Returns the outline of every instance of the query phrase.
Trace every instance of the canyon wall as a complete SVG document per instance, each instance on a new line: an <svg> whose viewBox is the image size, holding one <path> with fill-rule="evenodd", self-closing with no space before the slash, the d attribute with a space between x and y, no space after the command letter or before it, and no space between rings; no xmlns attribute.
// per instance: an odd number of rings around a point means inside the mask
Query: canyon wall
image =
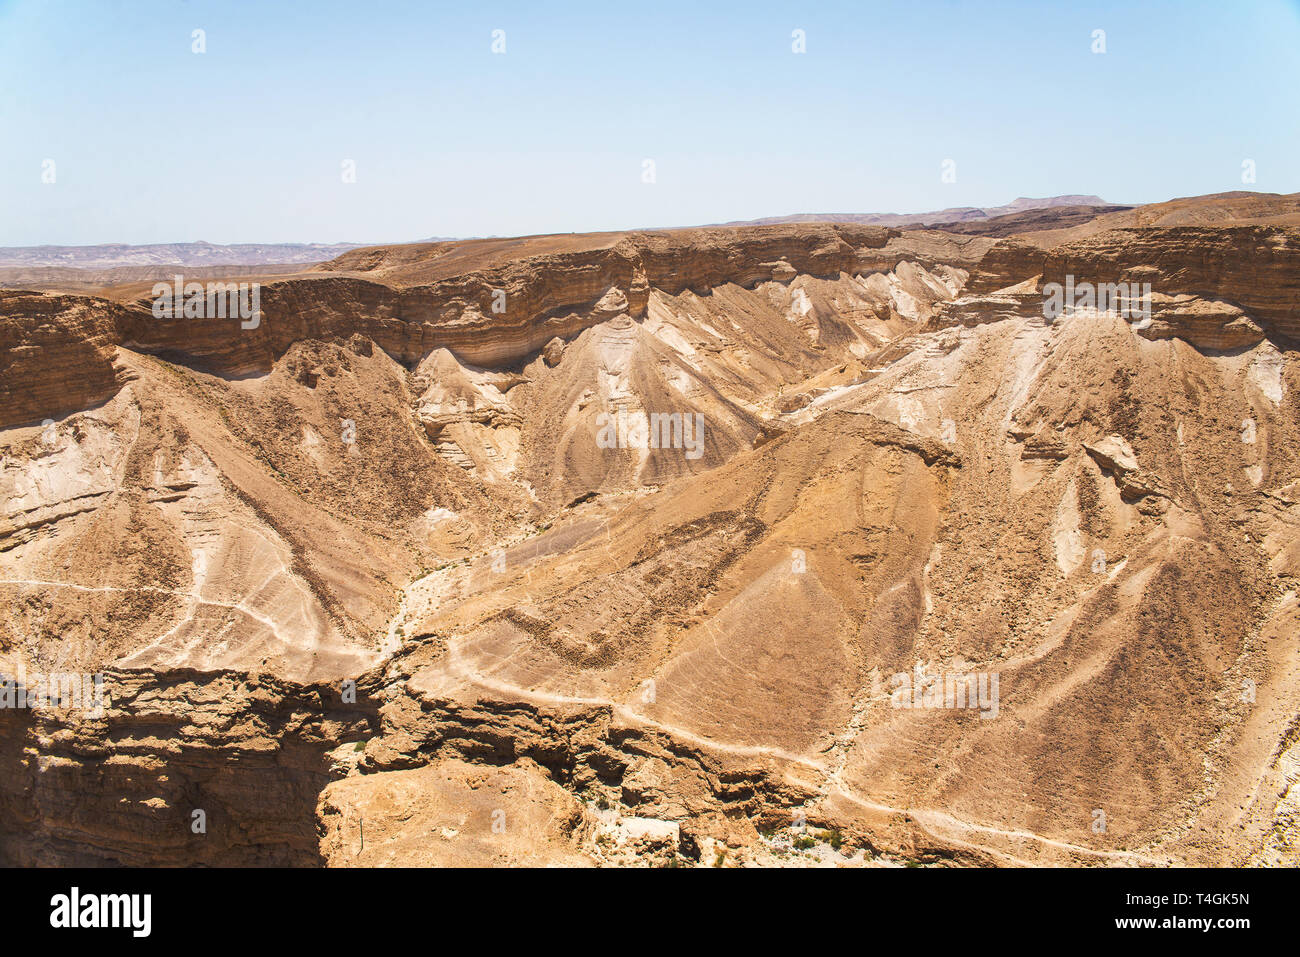
<svg viewBox="0 0 1300 957"><path fill-rule="evenodd" d="M269 675L177 670L161 672L108 670L104 678L107 703L99 718L73 708L9 709L0 727L0 866L154 866L177 865L240 866L307 866L319 864L314 812L319 793L332 778L329 750L370 736L375 726L374 674L359 677L354 704L344 703L340 687L292 684Z"/></svg>
<svg viewBox="0 0 1300 957"><path fill-rule="evenodd" d="M0 426L34 422L100 403L115 393L124 377L114 368L114 348L119 339L119 325L129 309L103 300L78 296L49 296L34 292L0 291Z"/></svg>
<svg viewBox="0 0 1300 957"><path fill-rule="evenodd" d="M1287 340L1300 340L1300 231L1288 226L1216 226L1121 228L1047 250L1014 240L1005 240L992 247L973 271L967 291L975 295L987 294L1040 275L1039 287L1050 282L1064 283L1066 275L1073 275L1075 283L1150 283L1153 295L1166 297L1189 296L1202 301L1169 311L1161 337L1182 336L1206 348L1232 348L1262 339L1261 331L1225 328L1245 315L1261 326L1264 333Z"/></svg>
<svg viewBox="0 0 1300 957"><path fill-rule="evenodd" d="M979 296L1041 276L1038 286L1073 275L1076 283L1149 282L1156 296L1195 298L1162 303L1162 316L1147 337L1183 337L1204 348L1232 348L1270 337L1300 338L1300 234L1293 228L1270 226L1122 228L1047 250L1020 242L850 225L815 224L634 233L603 246L513 259L443 278L437 250L449 244L357 250L321 267L319 272L262 284L257 327L242 328L239 318L155 319L148 295L124 303L95 297L0 291L0 426L29 424L102 402L118 389L125 375L113 363L117 344L233 376L265 373L295 340L366 336L409 367L440 347L477 366L500 367L523 361L556 337L566 339L620 312L643 316L651 287L671 295L689 291L702 296L727 283L747 287L800 274L823 277L889 271L905 259L929 267L942 263L972 270L966 293Z"/></svg>
<svg viewBox="0 0 1300 957"><path fill-rule="evenodd" d="M385 266L385 258L368 249L335 261L340 271L264 283L260 291L261 318L255 328L242 328L239 318L155 318L148 296L126 303L87 297L0 290L0 395L5 398L0 425L24 424L104 401L120 384L112 363L115 345L182 361L232 376L264 373L297 339L343 339L360 332L403 363L414 364L437 348L447 348L465 362L489 366L507 365L532 355L554 337L566 338L619 312L643 315L651 286L672 295L688 289L702 295L728 282L743 286L805 274L828 277L889 269L909 256L925 263L960 255L970 244L898 243L899 232L876 227L816 225L635 234L606 248L525 258L431 282L420 281L430 271L419 262ZM368 267L363 273L344 271L355 264Z"/></svg>

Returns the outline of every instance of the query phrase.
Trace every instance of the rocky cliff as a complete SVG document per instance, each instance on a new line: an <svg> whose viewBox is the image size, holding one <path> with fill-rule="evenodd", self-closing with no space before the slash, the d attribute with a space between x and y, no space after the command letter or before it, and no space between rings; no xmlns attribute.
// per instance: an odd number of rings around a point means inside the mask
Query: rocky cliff
<svg viewBox="0 0 1300 957"><path fill-rule="evenodd" d="M114 366L114 347L119 340L119 329L130 310L100 299L72 296L49 296L38 293L0 291L0 425L37 421L96 404L112 396L124 379Z"/></svg>
<svg viewBox="0 0 1300 957"><path fill-rule="evenodd" d="M989 249L972 272L968 293L983 296L1037 277L1036 294L1048 283L1065 283L1068 276L1077 284L1149 283L1158 310L1155 327L1144 333L1150 337L1181 337L1207 348L1234 348L1259 341L1266 335L1287 343L1300 338L1300 232L1293 227L1274 226L1119 228L1046 250L1014 239L1000 241Z"/></svg>
<svg viewBox="0 0 1300 957"><path fill-rule="evenodd" d="M6 770L0 785L0 861L9 866L135 866L148 865L301 866L319 864L314 810L320 792L335 775L329 751L349 742L363 742L378 726L373 677L361 676L353 703L343 703L344 685L297 685L266 675L178 670L161 672L109 670L103 677L107 703L101 717L55 708L9 712L0 723L0 752Z"/></svg>
<svg viewBox="0 0 1300 957"><path fill-rule="evenodd" d="M631 234L604 248L520 258L429 282L425 277L438 272L436 252L447 244L432 244L429 261L407 246L346 253L317 274L267 282L260 289L261 318L253 329L236 318L155 318L148 295L121 302L94 298L0 291L6 362L0 369L0 394L7 397L0 423L13 424L94 404L111 394L116 381L110 352L113 345L175 358L226 375L264 374L295 340L365 336L400 361L413 365L438 348L449 349L465 362L497 367L526 359L555 337L567 338L619 312L642 316L651 287L672 296L687 291L702 295L727 283L744 287L803 274L825 277L887 271L902 261L970 263L988 244L920 235L914 240L878 226L801 225Z"/></svg>

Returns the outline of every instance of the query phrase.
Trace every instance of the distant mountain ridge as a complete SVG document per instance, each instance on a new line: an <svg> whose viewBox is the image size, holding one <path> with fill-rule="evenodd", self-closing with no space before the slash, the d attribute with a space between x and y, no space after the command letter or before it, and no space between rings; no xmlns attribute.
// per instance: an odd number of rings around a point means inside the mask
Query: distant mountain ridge
<svg viewBox="0 0 1300 957"><path fill-rule="evenodd" d="M0 269L49 269L116 270L147 267L172 267L286 266L325 263L349 252L374 245L358 243L291 243L273 244L251 243L224 245L202 242L135 245L116 243L81 246L51 245L0 248ZM1111 203L1095 195L1069 194L1040 198L1020 197L1005 205L990 207L955 207L919 213L805 213L712 224L719 226L753 226L815 222L825 222L896 227L934 227L962 233L1003 236L1025 231L1082 227L1103 215L1123 213L1135 207ZM19 285L36 280L51 281L56 277L25 272L0 276L0 285ZM464 242L446 237L434 237L413 243L388 243L383 246L419 246L443 242ZM85 276L79 280L113 281L110 277ZM489 241L514 241L490 236ZM661 227L656 231L682 227Z"/></svg>
<svg viewBox="0 0 1300 957"><path fill-rule="evenodd" d="M1119 207L1095 195L1072 194L1041 198L1020 197L1005 205L993 207L956 207L927 212L908 214L886 213L824 213L796 214L716 224L726 226L759 225L806 222L836 222L903 227L975 221L1032 210L1068 206L1091 207Z"/></svg>
<svg viewBox="0 0 1300 957"><path fill-rule="evenodd" d="M50 245L19 247L0 247L0 267L45 267L108 268L163 265L192 266L256 265L314 263L330 259L362 245L354 243L320 244L239 244L223 245L199 242L138 245L115 243L83 246L67 245Z"/></svg>

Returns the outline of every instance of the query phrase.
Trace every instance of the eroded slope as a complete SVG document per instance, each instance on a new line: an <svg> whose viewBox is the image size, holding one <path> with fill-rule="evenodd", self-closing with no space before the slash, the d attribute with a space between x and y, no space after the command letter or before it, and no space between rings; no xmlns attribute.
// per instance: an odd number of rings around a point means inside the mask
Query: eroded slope
<svg viewBox="0 0 1300 957"><path fill-rule="evenodd" d="M1296 536L1296 370L1288 342L1294 237L1287 229L1123 230L1039 256L1019 244L788 226L566 247L457 276L445 245L347 254L353 275L286 281L270 293L267 329L241 340L236 325L150 326L140 306L7 294L11 389L44 368L97 368L65 417L39 394L4 437L0 586L10 597L3 649L10 670L107 672L104 714L51 708L0 715L0 852L11 862L548 863L1294 863ZM1049 324L1042 319L1043 284L1071 270L1090 282L1151 278L1159 295L1151 324L1086 310ZM647 448L601 442L602 421L646 421L656 412L700 419L703 439ZM899 682L982 675L984 696L967 708L899 707ZM493 287L528 307L502 319L490 310Z"/></svg>

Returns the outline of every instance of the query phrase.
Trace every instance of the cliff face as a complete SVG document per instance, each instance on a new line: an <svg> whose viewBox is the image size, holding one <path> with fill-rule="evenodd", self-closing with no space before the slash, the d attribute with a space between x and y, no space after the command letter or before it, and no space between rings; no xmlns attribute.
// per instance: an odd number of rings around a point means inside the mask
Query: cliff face
<svg viewBox="0 0 1300 957"><path fill-rule="evenodd" d="M104 401L125 378L113 365L113 345L177 357L227 375L265 373L295 340L365 336L403 363L413 365L438 348L447 348L463 361L492 368L525 360L554 338L568 339L612 314L599 303L611 293L634 319L643 315L649 290L702 295L726 283L747 287L800 274L825 277L887 271L903 261L970 267L969 294L980 295L1039 276L1047 282L1150 282L1154 293L1170 297L1185 295L1232 304L1271 335L1300 338L1300 231L1282 226L1122 228L1047 250L1012 239L997 241L840 223L631 233L603 246L514 258L489 266L469 258L465 272L447 264L446 244L357 250L323 266L318 274L268 282L261 289L261 319L256 328L242 328L238 319L157 319L147 296L125 304L87 297L0 291L0 425L23 423ZM1227 348L1258 340L1258 332L1232 324L1236 314L1195 305L1175 311L1148 335L1185 336L1206 347Z"/></svg>
<svg viewBox="0 0 1300 957"><path fill-rule="evenodd" d="M155 319L148 297L123 304L87 297L0 291L0 425L16 425L95 404L111 396L123 379L113 368L113 346L179 357L230 376L265 372L296 340L366 336L400 361L413 364L437 348L448 348L465 361L490 366L511 363L533 354L555 336L567 338L609 315L596 306L611 289L618 290L630 315L642 315L650 286L674 294L690 289L700 294L725 283L744 285L804 273L826 276L857 272L891 258L882 251L895 232L875 227L804 226L634 235L609 248L527 258L433 282L418 279L427 271L423 263L388 265L375 253L338 260L340 269L365 263L378 281L330 274L268 283L260 291L261 318L256 328L242 328L240 319Z"/></svg>
<svg viewBox="0 0 1300 957"><path fill-rule="evenodd" d="M1118 230L1051 251L1044 267L1045 276L1073 275L1093 282L1124 281L1150 282L1155 293L1186 294L1234 302L1272 332L1293 340L1300 336L1300 230L1288 227L1236 226L1216 229L1197 227Z"/></svg>
<svg viewBox="0 0 1300 957"><path fill-rule="evenodd" d="M1064 283L1069 275L1077 283L1150 283L1153 295L1168 297L1187 296L1202 301L1171 304L1155 334L1164 337L1182 337L1208 348L1231 348L1259 341L1264 333L1287 340L1300 339L1300 229L1280 226L1234 226L1217 228L1192 226L1185 227L1116 229L1048 250L1010 239L993 246L974 269L968 289L971 294L985 294L1040 276L1039 288L1049 282ZM1262 332L1238 321L1243 314L1262 326ZM1215 302L1238 308L1208 307Z"/></svg>
<svg viewBox="0 0 1300 957"><path fill-rule="evenodd" d="M262 371L296 339L364 334L401 361L414 362L440 347L475 365L498 366L532 355L555 336L567 338L613 313L597 308L601 298L615 289L634 318L642 315L650 286L673 295L688 289L702 294L727 282L744 286L801 273L828 276L861 271L896 233L880 228L823 226L633 235L608 248L529 257L431 282L425 280L430 266L360 250L329 264L342 272L361 264L366 278L330 277L274 282L262 290L262 322L256 329L244 330L234 321L157 320L138 308L121 332L123 339L146 351L172 350L209 361L227 373Z"/></svg>
<svg viewBox="0 0 1300 957"><path fill-rule="evenodd" d="M344 704L341 685L296 685L265 675L184 671L140 672L109 670L103 680L108 701L101 718L56 708L6 712L0 723L0 751L6 772L0 779L0 864L7 866L319 865L314 811L318 795L332 777L330 751L345 742L364 741L376 723L376 706L363 675L353 704Z"/></svg>
<svg viewBox="0 0 1300 957"><path fill-rule="evenodd" d="M798 274L828 277L888 270L902 261L970 263L986 247L962 241L904 240L896 230L853 225L803 225L633 234L608 247L517 259L430 282L425 277L441 270L436 261L410 260L411 251L360 250L329 264L339 271L263 283L260 292L261 319L254 328L243 328L236 318L154 318L148 296L126 303L83 297L0 291L0 344L6 348L0 369L0 392L5 398L0 424L11 425L93 404L110 396L122 379L113 369L113 345L176 358L225 375L264 374L295 340L365 336L403 363L413 365L438 348L447 348L465 362L487 366L509 365L532 355L554 337L567 338L624 310L637 319L643 314L651 287L672 296L687 291L702 295L725 283L748 287L769 280L787 281Z"/></svg>
<svg viewBox="0 0 1300 957"><path fill-rule="evenodd" d="M52 296L29 292L0 291L0 426L39 421L97 404L112 396L127 377L114 367L114 347L118 339L119 322L130 310L99 299L76 296Z"/></svg>

